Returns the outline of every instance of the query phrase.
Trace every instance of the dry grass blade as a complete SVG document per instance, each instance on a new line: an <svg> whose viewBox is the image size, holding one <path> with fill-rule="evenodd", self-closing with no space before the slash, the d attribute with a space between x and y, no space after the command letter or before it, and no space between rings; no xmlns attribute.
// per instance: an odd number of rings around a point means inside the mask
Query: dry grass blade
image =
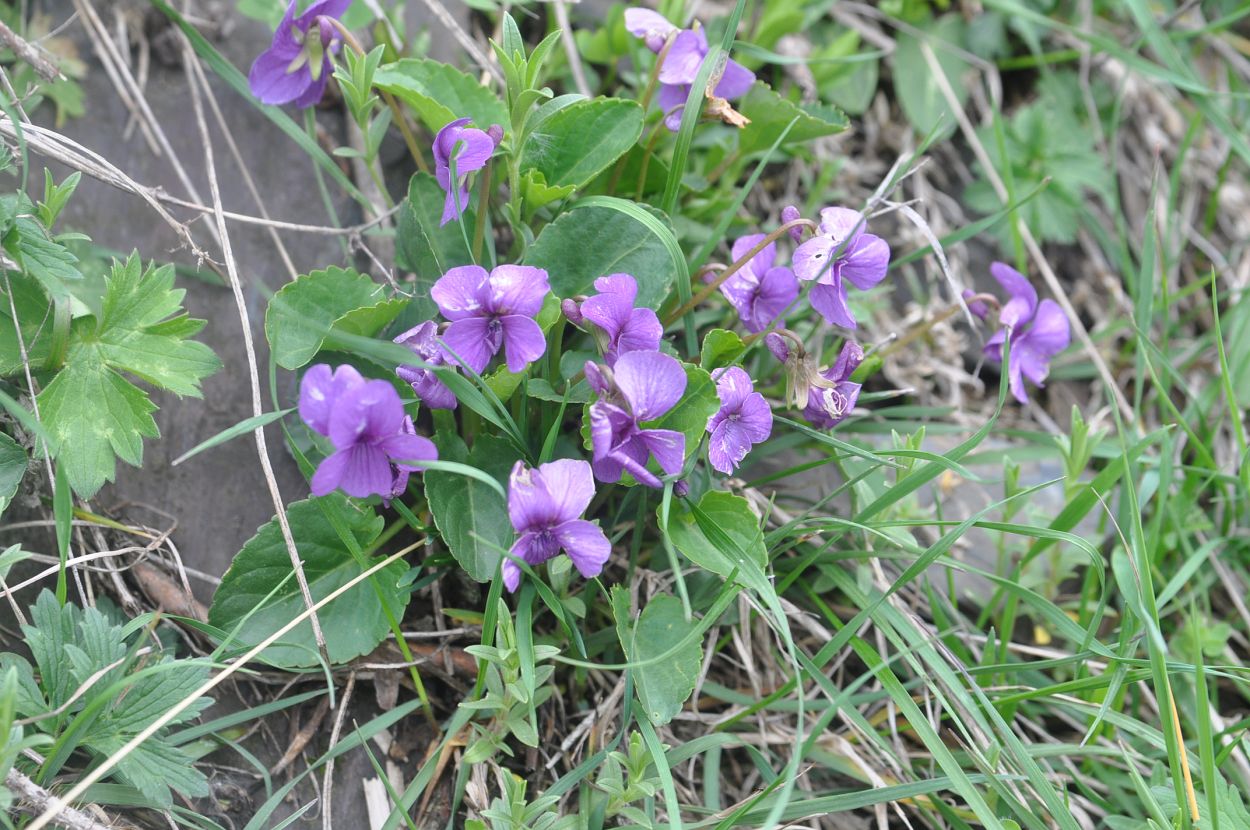
<svg viewBox="0 0 1250 830"><path fill-rule="evenodd" d="M58 826L72 830L113 830L85 813L67 806L55 807L56 797L36 784L28 777L15 769L10 769L5 778L4 786L16 795L20 803L41 811L54 810L52 821Z"/></svg>
<svg viewBox="0 0 1250 830"><path fill-rule="evenodd" d="M12 50L17 57L28 64L46 81L53 82L61 78L61 74L57 67L41 55L35 47L17 34L0 20L0 42Z"/></svg>
<svg viewBox="0 0 1250 830"><path fill-rule="evenodd" d="M264 411L259 379L258 367L250 319L221 206L221 199L212 150L212 141L204 116L200 90L208 88L208 84L189 41L183 36L184 57L194 111L204 146L206 169L227 276L233 293L241 325L247 360L254 417L259 417ZM282 535L289 554L300 592L310 617L311 627L322 659L328 667L330 661L322 629L314 609L314 602L286 514L285 505L272 468L263 426L254 431L258 458L271 496Z"/></svg>

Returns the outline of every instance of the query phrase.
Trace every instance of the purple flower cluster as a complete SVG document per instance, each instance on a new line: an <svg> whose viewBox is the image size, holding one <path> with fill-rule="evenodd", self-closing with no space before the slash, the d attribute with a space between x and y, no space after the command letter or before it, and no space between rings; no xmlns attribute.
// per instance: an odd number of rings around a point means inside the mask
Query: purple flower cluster
<svg viewBox="0 0 1250 830"><path fill-rule="evenodd" d="M256 58L249 73L249 85L252 92L262 103L274 105L293 104L301 109L312 106L320 101L333 70L332 55L341 47L341 39L335 24L350 5L351 0L314 0L302 14L296 15L299 0L291 0L286 11L273 36L271 46Z"/></svg>
<svg viewBox="0 0 1250 830"><path fill-rule="evenodd" d="M856 328L856 321L849 308L845 280L861 290L868 290L880 282L886 274L890 257L890 247L881 238L865 232L866 220L860 212L840 207L827 207L821 210L821 219L817 233L795 250L792 260L794 271L800 280L815 282L809 295L810 304L830 323L850 329Z"/></svg>
<svg viewBox="0 0 1250 830"><path fill-rule="evenodd" d="M989 359L1002 363L1004 344L1010 343L1010 354L1007 368L1010 390L1020 403L1028 402L1024 378L1041 388L1048 374L1050 359L1068 347L1070 340L1070 324L1059 305L1051 299L1039 300L1037 293L1026 277L1002 262L993 262L990 268L991 273L1010 297L1000 308L998 318L1001 328L985 343L984 352ZM969 303L969 309L983 319L989 314L984 302Z"/></svg>
<svg viewBox="0 0 1250 830"><path fill-rule="evenodd" d="M630 274L618 273L596 279L594 285L598 293L587 298L579 304L565 305L565 312L576 325L587 321L593 325L592 331L608 366L613 366L621 354L636 351L654 351L658 349L664 331L656 313L651 308L636 308L637 282Z"/></svg>
<svg viewBox="0 0 1250 830"><path fill-rule="evenodd" d="M702 27L681 30L657 12L643 8L630 8L625 11L626 29L635 36L641 38L652 52L659 54L668 46L668 50L658 71L659 88L658 101L665 114L664 124L671 132L679 130L686 101L709 50L707 39ZM732 100L746 94L756 79L753 73L733 60L728 60L720 80L713 91L717 97Z"/></svg>
<svg viewBox="0 0 1250 830"><path fill-rule="evenodd" d="M466 126L472 121L469 117L463 117L450 122L437 132L433 145L436 178L446 195L440 226L444 225L462 215L469 204L468 175L485 167L502 138L502 128L494 124L486 131ZM454 163L455 182L452 181L452 167Z"/></svg>
<svg viewBox="0 0 1250 830"><path fill-rule="evenodd" d="M737 311L744 328L752 334L762 332L785 312L798 298L799 284L794 272L789 268L774 265L776 254L776 242L771 242L721 285L720 290ZM743 258L766 237L762 234L754 234L737 239L732 246L732 257L735 262Z"/></svg>
<svg viewBox="0 0 1250 830"><path fill-rule="evenodd" d="M546 339L535 319L550 288L546 271L535 267L505 264L498 266L488 273L484 268L474 265L454 267L445 273L431 288L431 295L445 318L451 322L442 336L443 345L453 359L480 374L502 349L509 372L519 373L545 353Z"/></svg>
<svg viewBox="0 0 1250 830"><path fill-rule="evenodd" d="M405 414L399 395L391 384L382 380L367 380L348 364L333 370L326 364L317 364L308 369L301 382L299 405L300 416L311 429L329 438L335 449L318 467L311 482L312 495L323 496L338 488L357 499L379 494L385 501L397 497L406 490L410 473L423 469L420 462L437 460L437 450L431 441L416 434L411 418Z"/></svg>
<svg viewBox="0 0 1250 830"><path fill-rule="evenodd" d="M685 456L685 435L673 430L643 427L643 423L661 418L673 408L684 394L687 382L685 371L675 358L657 351L632 351L619 356L610 370L589 362L585 366L587 380L601 399L590 406L589 414L593 452L593 469L596 479L610 483L619 482L624 472L630 473L638 482L651 487L661 487L661 480L645 466L653 456L665 475L674 475L681 471Z"/></svg>
<svg viewBox="0 0 1250 830"><path fill-rule="evenodd" d="M725 474L731 474L745 457L753 445L767 440L771 433L773 418L771 408L762 395L754 390L753 382L745 370L734 365L714 373L721 407L709 420L706 431L710 434L708 457L713 468Z"/></svg>
<svg viewBox="0 0 1250 830"><path fill-rule="evenodd" d="M584 461L562 459L531 468L518 461L510 475L508 502L509 517L518 537L510 551L511 555L531 565L539 565L565 550L583 577L590 578L599 574L610 556L611 544L599 526L581 518L594 496L594 486L590 466ZM503 582L510 591L518 587L522 571L514 559L506 559L502 567Z"/></svg>

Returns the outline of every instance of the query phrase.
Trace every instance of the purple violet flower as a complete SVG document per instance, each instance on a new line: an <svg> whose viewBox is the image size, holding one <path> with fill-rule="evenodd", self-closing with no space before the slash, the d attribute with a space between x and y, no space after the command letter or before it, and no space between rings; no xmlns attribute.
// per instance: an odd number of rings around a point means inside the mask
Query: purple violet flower
<svg viewBox="0 0 1250 830"><path fill-rule="evenodd" d="M631 351L657 351L663 332L663 328L655 312L649 308L634 308L638 284L630 274L618 273L596 279L594 285L599 292L582 302L579 310L582 318L591 322L598 330L597 335L605 361L609 367L614 366L620 355Z"/></svg>
<svg viewBox="0 0 1250 830"><path fill-rule="evenodd" d="M1048 374L1050 359L1068 347L1070 340L1070 324L1059 305L1048 298L1039 303L1036 291L1024 275L1002 262L993 262L990 267L991 273L1011 298L999 310L999 322L1003 327L987 341L983 351L989 359L1002 362L1003 343L1010 339L1010 357L1008 367L1009 387L1019 403L1027 403L1024 377L1040 388Z"/></svg>
<svg viewBox="0 0 1250 830"><path fill-rule="evenodd" d="M494 355L504 349L508 370L520 374L529 363L544 355L546 343L542 330L534 320L550 290L546 270L534 267L504 264L489 272L477 265L455 267L446 272L431 288L431 295L445 317L452 322L443 335L443 345L475 372L482 373Z"/></svg>
<svg viewBox="0 0 1250 830"><path fill-rule="evenodd" d="M720 290L737 311L744 327L748 332L755 333L763 331L795 301L799 292L799 284L793 272L789 268L773 265L776 253L776 245L774 241L764 248L720 286ZM732 247L732 259L737 262L766 237L762 234L752 234L736 240Z"/></svg>
<svg viewBox="0 0 1250 830"><path fill-rule="evenodd" d="M426 365L422 367L403 365L396 368L396 373L399 378L410 385L415 393L429 409L456 409L458 402L454 394L437 375L433 368L448 364L447 356L438 341L437 324L433 321L426 321L394 338L395 343L406 346Z"/></svg>
<svg viewBox="0 0 1250 830"><path fill-rule="evenodd" d="M735 366L717 370L713 375L722 407L709 419L707 430L710 434L708 457L714 469L729 475L745 457L753 445L767 440L771 432L773 418L770 406L761 394L754 391L752 380L742 367Z"/></svg>
<svg viewBox="0 0 1250 830"><path fill-rule="evenodd" d="M851 329L856 328L856 321L849 308L844 278L860 290L870 289L884 278L889 264L890 250L886 242L878 237L864 232L865 220L861 212L839 207L823 208L818 233L797 248L792 258L794 273L802 280L817 280L809 295L810 303L830 323Z"/></svg>
<svg viewBox="0 0 1250 830"><path fill-rule="evenodd" d="M410 473L422 469L418 462L437 459L437 449L431 441L416 434L411 419L406 416L398 394L390 383L382 380L367 380L348 364L333 370L326 364L316 364L306 372L301 382L299 409L301 417L313 430L330 438L336 451L322 461L312 479L311 490L314 496L326 495L337 488L356 498L379 495L388 500L404 493Z"/></svg>
<svg viewBox="0 0 1250 830"><path fill-rule="evenodd" d="M468 174L484 168L502 137L502 130L494 126L488 131L464 126L472 120L466 117L451 121L438 131L433 143L437 181L446 193L445 203L440 225L444 225L463 214L469 203ZM456 182L454 188L451 179L451 164L454 159Z"/></svg>
<svg viewBox="0 0 1250 830"><path fill-rule="evenodd" d="M686 100L709 49L703 28L679 29L657 12L643 8L630 8L625 11L625 25L630 33L644 40L648 48L655 53L660 53L671 35L675 33L672 44L658 72L660 87L657 99L660 107L666 113L665 124L668 129L675 132L679 129ZM755 74L735 61L728 60L721 78L714 90L716 97L731 100L742 96L750 89L755 80Z"/></svg>
<svg viewBox="0 0 1250 830"><path fill-rule="evenodd" d="M592 578L601 572L611 553L611 545L600 526L581 518L593 497L595 489L590 467L585 461L562 459L529 469L519 460L511 471L508 502L509 516L518 536L509 553L534 567L565 551L584 578ZM522 572L518 564L506 558L502 566L503 583L511 591L517 590Z"/></svg>
<svg viewBox="0 0 1250 830"><path fill-rule="evenodd" d="M316 0L300 16L295 16L299 0L292 0L274 34L271 45L256 58L249 73L249 85L254 96L264 104L281 105L292 103L301 108L312 106L320 101L333 70L331 55L341 47L339 34L332 21L340 17L347 9L351 0Z"/></svg>
<svg viewBox="0 0 1250 830"><path fill-rule="evenodd" d="M826 429L832 428L847 417L854 408L861 390L861 384L849 381L851 376L864 359L864 352L857 342L846 341L835 363L819 375L820 380L814 379L808 389L808 401L803 414L813 426Z"/></svg>
<svg viewBox="0 0 1250 830"><path fill-rule="evenodd" d="M681 364L672 357L657 351L634 351L620 355L613 369L605 370L588 361L586 372L588 382L603 398L590 406L590 420L593 455L592 465L596 479L609 483L618 482L624 472L629 472L639 483L656 488L661 486L661 480L646 468L649 457L654 456L665 475L675 475L682 469L685 453L685 436L675 430L644 428L640 424L662 417L680 400L685 390L687 379Z"/></svg>

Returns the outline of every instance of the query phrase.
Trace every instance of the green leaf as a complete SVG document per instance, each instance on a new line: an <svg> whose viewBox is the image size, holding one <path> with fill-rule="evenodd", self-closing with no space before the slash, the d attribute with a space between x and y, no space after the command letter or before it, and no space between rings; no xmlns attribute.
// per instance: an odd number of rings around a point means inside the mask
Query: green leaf
<svg viewBox="0 0 1250 830"><path fill-rule="evenodd" d="M38 369L45 365L50 353L53 336L53 311L49 298L38 281L21 273L10 272L8 284L12 287L12 302L16 309L22 337L19 343L8 296L0 289L0 376L14 375L23 371L21 345L25 345L27 355L32 369Z"/></svg>
<svg viewBox="0 0 1250 830"><path fill-rule="evenodd" d="M445 544L467 573L477 582L487 582L495 576L502 554L512 543L514 533L508 516L506 501L502 495L482 482L458 474L431 470L424 475L426 492L433 518ZM478 435L471 454L461 437L439 431L435 438L440 460L466 464L482 471L504 484L517 456L510 443L490 435Z"/></svg>
<svg viewBox="0 0 1250 830"><path fill-rule="evenodd" d="M46 229L33 217L19 215L4 239L4 247L27 274L36 278L43 286L48 295L56 299L69 299L69 290L65 282L78 282L84 278L77 267L78 259L61 244L50 238Z"/></svg>
<svg viewBox="0 0 1250 830"><path fill-rule="evenodd" d="M720 406L715 384L707 370L688 364L682 363L687 379L686 389L681 400L664 417L647 423L646 427L675 430L685 435L687 456L692 454L706 431L708 421Z"/></svg>
<svg viewBox="0 0 1250 830"><path fill-rule="evenodd" d="M784 143L793 144L839 133L847 129L849 123L844 115L834 108L815 105L800 106L784 98L762 81L756 81L737 107L751 122L739 131L739 150L743 155L764 150L772 146L780 132L795 118L799 119L787 135Z"/></svg>
<svg viewBox="0 0 1250 830"><path fill-rule="evenodd" d="M723 329L713 329L705 335L700 354L700 367L709 372L732 365L737 358L745 352L745 346L740 336L735 332Z"/></svg>
<svg viewBox="0 0 1250 830"><path fill-rule="evenodd" d="M430 288L449 268L469 264L473 261L458 223L453 222L440 226L445 197L444 191L431 174L417 172L410 180L408 195L401 207L398 224L396 260L399 267L415 275L411 312L420 320L431 319L437 312L437 306L430 297ZM467 228L475 225L475 211L469 207L462 218Z"/></svg>
<svg viewBox="0 0 1250 830"><path fill-rule="evenodd" d="M271 297L266 315L265 331L276 361L283 368L295 370L310 362L334 331L369 337L378 333L402 311L406 303L402 300L387 300L385 287L374 282L367 276L352 270L332 267L300 276Z"/></svg>
<svg viewBox="0 0 1250 830"><path fill-rule="evenodd" d="M506 108L497 96L471 76L445 63L425 58L407 58L380 67L374 77L374 86L393 94L409 105L431 131L435 132L456 118L469 117L474 127L484 130L493 125L507 126L510 122Z"/></svg>
<svg viewBox="0 0 1250 830"><path fill-rule="evenodd" d="M643 123L643 109L635 102L618 99L597 98L577 102L562 108L543 120L526 138L521 157L521 170L537 170L549 187L582 187L615 162L636 143L641 134Z"/></svg>
<svg viewBox="0 0 1250 830"><path fill-rule="evenodd" d="M767 558L763 536L757 519L744 498L722 491L708 491L699 502L697 510L734 544L728 548L710 537L694 511L684 512L673 511L667 529L674 545L690 560L706 570L727 578L737 569L739 582L750 585L746 577L755 574L762 574Z"/></svg>
<svg viewBox="0 0 1250 830"><path fill-rule="evenodd" d="M200 381L222 366L208 346L185 339L201 324L179 315L183 291L174 287L174 270L171 266L143 269L136 253L124 263L115 263L106 285L100 318L89 315L73 320L65 366L37 398L44 424L58 448L57 461L64 466L75 493L87 499L115 475L115 456L137 467L142 462L142 438L160 435L151 413L157 409L146 393L121 376L124 371L179 395L200 396Z"/></svg>
<svg viewBox="0 0 1250 830"><path fill-rule="evenodd" d="M669 287L677 276L677 270L669 249L651 229L635 219L611 207L594 205L569 210L543 229L527 252L524 264L545 268L548 272L552 291L557 297L564 298L592 292L594 280L602 276L623 272L634 276L638 284L637 305L657 308L667 295ZM661 214L651 213L667 227L667 220Z"/></svg>
<svg viewBox="0 0 1250 830"><path fill-rule="evenodd" d="M536 169L528 169L521 176L524 200L528 209L533 210L568 197L577 189L574 185L553 186L547 183L543 173Z"/></svg>
<svg viewBox="0 0 1250 830"><path fill-rule="evenodd" d="M969 66L941 43L957 46L962 43L964 24L957 14L947 14L919 28L924 34L921 39L908 32L899 33L893 57L892 73L894 89L905 116L919 134L928 135L941 123L941 128L936 134L936 141L946 137L956 128L956 122L939 85L922 51L922 43L927 42L934 53L937 62L960 104L966 100L969 88L960 78Z"/></svg>
<svg viewBox="0 0 1250 830"><path fill-rule="evenodd" d="M263 525L236 555L215 594L209 612L209 624L230 633L241 624L234 643L244 647L256 645L306 609L293 575L290 557L276 518ZM360 564L348 551L327 514L349 531L361 547L367 549L378 537L385 522L371 510L337 493L295 502L288 507L287 516L314 602L318 601L364 572ZM390 631L382 603L399 619L411 595L400 583L409 568L403 561L397 561L317 611L331 661L340 665L372 650ZM318 654L310 622L305 621L263 652L263 658L280 667L302 667L318 665ZM266 596L277 588L276 596L262 606ZM365 564L370 567L381 560L374 556Z"/></svg>
<svg viewBox="0 0 1250 830"><path fill-rule="evenodd" d="M642 662L669 651L689 634L690 622L685 618L682 603L678 598L668 595L655 595L648 603L635 624L630 625L628 590L615 585L610 592L618 637L629 662ZM650 721L657 726L667 724L678 713L693 691L701 668L702 649L698 639L693 640L665 659L633 669L638 697Z"/></svg>
<svg viewBox="0 0 1250 830"><path fill-rule="evenodd" d="M5 510L16 493L26 470L28 462L25 450L6 434L0 432L0 516Z"/></svg>

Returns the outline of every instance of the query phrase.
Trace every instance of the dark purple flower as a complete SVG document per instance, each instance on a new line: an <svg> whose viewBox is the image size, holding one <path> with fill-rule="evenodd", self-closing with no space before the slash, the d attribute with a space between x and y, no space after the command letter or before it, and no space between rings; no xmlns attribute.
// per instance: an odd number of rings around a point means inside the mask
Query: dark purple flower
<svg viewBox="0 0 1250 830"><path fill-rule="evenodd" d="M1024 276L1004 263L996 262L991 265L991 273L1011 298L1000 308L999 321L1003 327L988 340L984 348L987 358L1002 362L1003 344L1010 338L1010 355L1008 369L1009 385L1014 397L1021 403L1027 402L1024 377L1040 388L1048 374L1050 358L1066 349L1070 341L1070 324L1059 305L1048 298L1039 303L1036 291Z"/></svg>
<svg viewBox="0 0 1250 830"><path fill-rule="evenodd" d="M377 494L387 499L400 495L406 488L409 473L422 469L419 462L437 459L437 450L431 441L415 434L411 419L406 416L398 394L390 383L380 380L367 380L348 364L333 371L325 363L311 366L301 381L299 412L310 428L329 438L336 451L321 462L312 480L312 495L325 495L337 488L358 499Z"/></svg>
<svg viewBox="0 0 1250 830"><path fill-rule="evenodd" d="M701 28L679 30L659 13L643 8L630 8L625 11L626 28L634 35L644 40L650 50L659 54L670 36L674 34L672 44L659 69L658 76L660 87L657 100L665 114L665 126L673 132L679 129L686 100L709 49L705 33ZM742 96L750 89L755 79L754 74L736 61L728 60L721 78L713 92L718 98L733 99Z"/></svg>
<svg viewBox="0 0 1250 830"><path fill-rule="evenodd" d="M588 362L586 371L588 382L603 398L590 406L590 420L595 478L608 483L619 481L623 472L628 472L640 483L657 488L661 486L660 479L645 467L652 455L665 475L676 475L684 464L685 438L682 433L665 429L643 428L640 424L662 417L682 398L688 380L680 363L672 357L657 351L634 351L621 355L609 373Z"/></svg>
<svg viewBox="0 0 1250 830"><path fill-rule="evenodd" d="M744 327L748 332L755 333L763 331L795 301L799 292L799 284L793 272L788 268L773 265L776 252L776 243L770 243L722 284L720 290L737 311ZM732 247L732 259L737 262L766 237L762 234L752 234L736 240Z"/></svg>
<svg viewBox="0 0 1250 830"><path fill-rule="evenodd" d="M886 242L878 237L864 232L865 220L861 213L847 208L823 208L818 233L797 248L792 259L794 271L800 280L817 280L810 293L810 303L830 323L852 329L857 325L847 303L847 291L843 279L849 280L857 289L866 290L874 286L884 278L889 264L890 250Z"/></svg>
<svg viewBox="0 0 1250 830"><path fill-rule="evenodd" d="M449 122L436 135L433 145L437 181L446 193L445 203L440 226L460 216L468 206L469 196L467 181L469 174L485 167L499 141L501 133L493 128L490 132L464 126L472 120L466 117ZM454 159L456 182L453 188L451 165Z"/></svg>
<svg viewBox="0 0 1250 830"><path fill-rule="evenodd" d="M481 373L494 355L504 349L508 370L520 374L529 363L544 355L546 343L542 330L533 318L537 315L549 290L547 271L539 268L504 264L489 272L477 265L455 267L446 272L431 288L431 295L445 317L452 322L443 335L443 345L475 372Z"/></svg>
<svg viewBox="0 0 1250 830"><path fill-rule="evenodd" d="M745 457L753 445L767 440L770 434L773 420L771 408L761 394L754 391L751 378L741 367L733 366L714 372L721 407L709 420L706 431L710 432L708 457L712 467L723 473L730 474Z"/></svg>
<svg viewBox="0 0 1250 830"><path fill-rule="evenodd" d="M332 21L340 17L350 5L351 0L316 0L297 18L296 13L299 0L292 0L274 34L271 46L256 58L249 73L249 84L252 92L262 103L276 105L292 103L301 108L309 107L320 101L333 70L331 56L341 46L338 32Z"/></svg>
<svg viewBox="0 0 1250 830"><path fill-rule="evenodd" d="M606 363L612 367L621 354L633 351L657 351L663 332L663 328L655 312L649 308L634 308L638 285L630 274L618 273L596 279L594 284L599 293L588 298L580 305L580 315L596 326L603 336L599 340Z"/></svg>
<svg viewBox="0 0 1250 830"><path fill-rule="evenodd" d="M854 341L846 341L835 363L812 380L808 388L808 400L803 415L816 427L828 429L840 422L853 410L861 389L861 384L849 381L851 376L865 357L862 348Z"/></svg>
<svg viewBox="0 0 1250 830"><path fill-rule="evenodd" d="M590 578L600 574L611 553L611 544L598 524L580 519L595 494L590 466L584 461L563 459L528 468L519 460L510 474L508 509L513 527L519 535L509 553L534 567L554 557L562 550L566 552L583 577ZM521 570L516 562L505 558L502 571L505 586L511 591L519 586Z"/></svg>
<svg viewBox="0 0 1250 830"><path fill-rule="evenodd" d="M408 347L426 366L422 367L403 365L396 368L396 375L410 385L415 393L429 409L456 409L458 402L454 394L437 375L433 368L448 364L446 355L439 342L437 334L437 324L433 321L426 321L394 338L394 342Z"/></svg>

